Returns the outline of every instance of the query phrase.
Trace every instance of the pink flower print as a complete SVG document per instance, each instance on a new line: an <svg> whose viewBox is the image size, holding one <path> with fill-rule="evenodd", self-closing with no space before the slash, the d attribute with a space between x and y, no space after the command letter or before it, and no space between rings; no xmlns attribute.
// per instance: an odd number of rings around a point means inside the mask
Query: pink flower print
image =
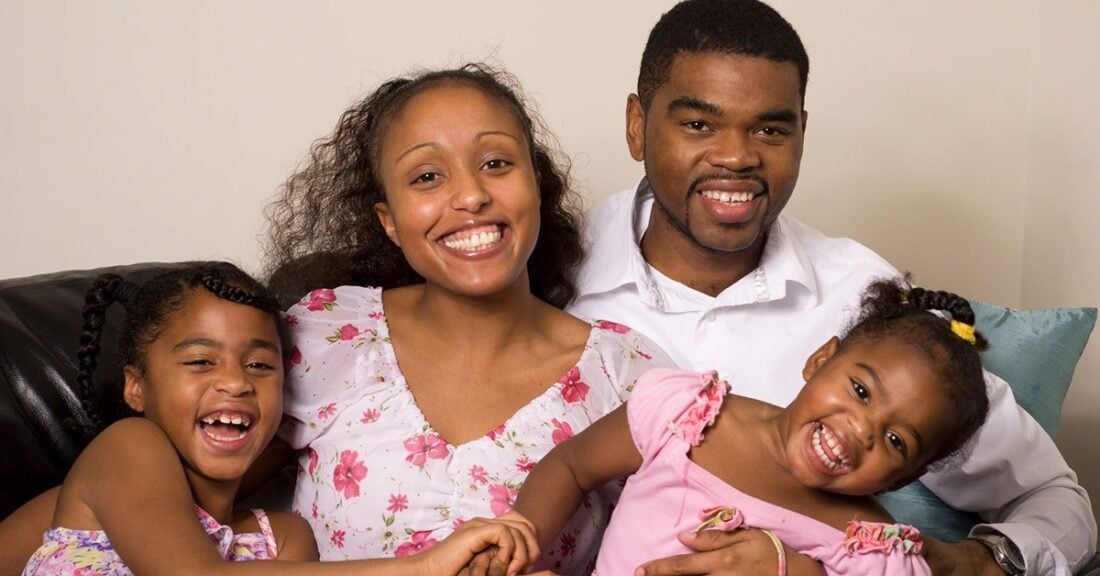
<svg viewBox="0 0 1100 576"><path fill-rule="evenodd" d="M311 511L312 517L316 519L318 516L318 506L317 502L313 502L315 503L312 503Z"/></svg>
<svg viewBox="0 0 1100 576"><path fill-rule="evenodd" d="M334 402L322 407L318 412L318 417L323 420L327 419L334 415L336 411L336 403Z"/></svg>
<svg viewBox="0 0 1100 576"><path fill-rule="evenodd" d="M389 505L386 510L394 513L402 511L408 508L408 499L406 495L400 494L391 494L389 498Z"/></svg>
<svg viewBox="0 0 1100 576"><path fill-rule="evenodd" d="M589 390L589 386L580 379L580 372L578 367L574 366L558 381L562 386L561 391L562 396L567 403L574 403L584 401Z"/></svg>
<svg viewBox="0 0 1100 576"><path fill-rule="evenodd" d="M340 328L339 333L340 340L350 340L354 338L360 334L360 330L352 324L346 324Z"/></svg>
<svg viewBox="0 0 1100 576"><path fill-rule="evenodd" d="M435 545L438 541L430 538L431 533L430 529L425 531L418 531L412 533L409 541L402 544L395 550L395 557L401 557L414 555Z"/></svg>
<svg viewBox="0 0 1100 576"><path fill-rule="evenodd" d="M526 456L516 461L516 469L520 472L526 473L530 473L536 465L538 461L534 461Z"/></svg>
<svg viewBox="0 0 1100 576"><path fill-rule="evenodd" d="M330 539L333 544L338 548L343 548L346 533L342 530L335 530Z"/></svg>
<svg viewBox="0 0 1100 576"><path fill-rule="evenodd" d="M298 316L291 314L285 314L283 317L284 325L287 327L294 327L298 326L299 322Z"/></svg>
<svg viewBox="0 0 1100 576"><path fill-rule="evenodd" d="M629 328L621 324L614 322L605 320L601 320L596 323L596 327L600 329L613 331L618 334L625 334L631 331Z"/></svg>
<svg viewBox="0 0 1100 576"><path fill-rule="evenodd" d="M307 302L306 306L307 310L314 311L326 310L327 311L332 310L336 301L336 297L333 290L329 289L317 289L310 292L306 297Z"/></svg>
<svg viewBox="0 0 1100 576"><path fill-rule="evenodd" d="M374 310L368 313L368 318L375 320L378 320L384 317L383 311L379 310Z"/></svg>
<svg viewBox="0 0 1100 576"><path fill-rule="evenodd" d="M554 430L552 433L552 441L555 446L571 438L574 434L570 424L567 422L562 422L555 418L551 420Z"/></svg>
<svg viewBox="0 0 1100 576"><path fill-rule="evenodd" d="M484 484L488 484L488 477L486 471L481 465L475 465L470 468L469 473L471 477L475 483Z"/></svg>
<svg viewBox="0 0 1100 576"><path fill-rule="evenodd" d="M340 463L335 467L333 484L338 492L342 491L345 498L351 498L360 496L359 482L366 477L368 470L362 461L358 460L358 452L350 450L344 450L340 456Z"/></svg>
<svg viewBox="0 0 1100 576"><path fill-rule="evenodd" d="M491 440L496 440L497 437L501 435L505 432L505 424L501 424L501 425L494 429L488 432L487 435Z"/></svg>
<svg viewBox="0 0 1100 576"><path fill-rule="evenodd" d="M492 511L495 516L499 516L504 514L511 510L517 496L518 491L503 484L495 485L489 487L489 492L491 499L490 506Z"/></svg>
<svg viewBox="0 0 1100 576"><path fill-rule="evenodd" d="M423 467L429 458L434 459L441 459L449 456L449 449L444 441L440 436L433 434L419 434L404 440L404 447L409 453L406 457L406 461L418 467Z"/></svg>
<svg viewBox="0 0 1100 576"><path fill-rule="evenodd" d="M312 477L318 465L319 459L318 454L313 448L308 448L308 460L309 458L308 472Z"/></svg>
<svg viewBox="0 0 1100 576"><path fill-rule="evenodd" d="M560 540L560 548L561 556L567 558L572 556L576 549L576 533L562 533Z"/></svg>
<svg viewBox="0 0 1100 576"><path fill-rule="evenodd" d="M380 416L380 411L376 409L372 408L364 411L360 420L361 423L368 424L372 423L378 420Z"/></svg>
<svg viewBox="0 0 1100 576"><path fill-rule="evenodd" d="M297 346L294 346L284 354L283 364L284 362L284 372L289 372L293 367L302 363L302 356L301 352Z"/></svg>

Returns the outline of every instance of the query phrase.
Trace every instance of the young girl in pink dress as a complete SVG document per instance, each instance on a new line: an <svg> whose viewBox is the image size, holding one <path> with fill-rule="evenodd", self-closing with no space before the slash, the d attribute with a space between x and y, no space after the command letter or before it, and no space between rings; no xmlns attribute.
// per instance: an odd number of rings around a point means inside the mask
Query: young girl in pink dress
<svg viewBox="0 0 1100 576"><path fill-rule="evenodd" d="M476 553L491 545L520 553L509 565L514 574L537 553L532 534L523 524L503 525L481 521L468 523L460 535L416 558L333 564L289 561L316 560L316 548L308 525L290 512L234 511L234 500L243 475L269 443L282 416L283 336L276 303L264 295L261 286L233 265L208 262L167 272L138 287L113 274L99 277L88 293L79 363L83 409L74 414L90 442L74 464L60 490L52 524L23 572L25 576L62 574L120 576L136 573L341 575L348 574L454 574ZM123 401L142 418L124 418L101 430L101 411L93 400L92 380L107 306L116 300L127 305L119 351L124 363ZM241 560L285 560L260 564Z"/></svg>
<svg viewBox="0 0 1100 576"><path fill-rule="evenodd" d="M689 551L680 541L704 530L756 529L758 544L776 547L776 562L768 569L784 575L786 555L797 553L819 560L828 574L930 574L922 556L920 535L914 527L895 524L869 495L900 487L920 476L929 465L955 453L983 422L988 406L978 352L986 344L973 328L974 316L967 301L955 295L882 282L869 288L860 321L842 338L828 341L807 360L803 372L806 382L799 395L786 409L727 393L731 387L716 374L655 370L640 378L628 403L550 453L528 477L512 513L534 523L545 545L545 534L554 534L591 487L630 474L599 551L597 573L601 576L631 575L647 561ZM928 310L946 312L950 321Z"/></svg>

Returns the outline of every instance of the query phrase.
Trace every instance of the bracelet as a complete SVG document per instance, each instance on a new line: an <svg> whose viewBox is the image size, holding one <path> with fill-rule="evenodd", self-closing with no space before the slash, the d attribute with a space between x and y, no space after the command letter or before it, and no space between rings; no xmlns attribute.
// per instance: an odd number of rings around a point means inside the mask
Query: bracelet
<svg viewBox="0 0 1100 576"><path fill-rule="evenodd" d="M777 576L786 576L786 561L784 545L783 544L774 533L768 530L762 529L761 531L771 540L778 554L777 567Z"/></svg>

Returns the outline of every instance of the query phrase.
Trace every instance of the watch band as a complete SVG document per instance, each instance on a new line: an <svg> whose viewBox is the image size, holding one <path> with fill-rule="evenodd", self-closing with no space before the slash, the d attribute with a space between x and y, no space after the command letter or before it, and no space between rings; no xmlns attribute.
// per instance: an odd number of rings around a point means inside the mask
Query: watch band
<svg viewBox="0 0 1100 576"><path fill-rule="evenodd" d="M1015 545L1002 534L978 534L967 537L981 543L989 549L996 563L1008 576L1026 576L1026 567L1021 555Z"/></svg>

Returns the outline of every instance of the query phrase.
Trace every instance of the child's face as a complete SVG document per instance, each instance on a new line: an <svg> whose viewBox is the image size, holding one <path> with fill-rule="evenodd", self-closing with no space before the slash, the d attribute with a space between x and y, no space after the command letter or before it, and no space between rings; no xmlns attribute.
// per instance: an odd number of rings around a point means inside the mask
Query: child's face
<svg viewBox="0 0 1100 576"><path fill-rule="evenodd" d="M926 465L945 440L944 431L951 415L950 406L937 375L921 351L894 338L850 343L840 349L835 337L811 356L802 372L808 383L788 408L790 415L786 441L788 460L792 473L805 485L845 494L865 495L899 487L923 473Z"/></svg>
<svg viewBox="0 0 1100 576"><path fill-rule="evenodd" d="M523 128L506 106L477 88L461 83L448 83L430 88L410 99L400 113L390 120L381 147L379 168L387 200L375 207L387 235L400 247L411 266L428 281L465 295L491 295L526 278L526 264L535 246L539 231L539 192Z"/></svg>
<svg viewBox="0 0 1100 576"><path fill-rule="evenodd" d="M270 441L281 418L283 373L280 342L273 317L255 308L221 299L202 288L195 288L187 295L181 309L170 316L162 330L146 351L144 373L129 365L126 369L125 398L128 404L161 427L179 452L188 471L213 480L239 479Z"/></svg>

